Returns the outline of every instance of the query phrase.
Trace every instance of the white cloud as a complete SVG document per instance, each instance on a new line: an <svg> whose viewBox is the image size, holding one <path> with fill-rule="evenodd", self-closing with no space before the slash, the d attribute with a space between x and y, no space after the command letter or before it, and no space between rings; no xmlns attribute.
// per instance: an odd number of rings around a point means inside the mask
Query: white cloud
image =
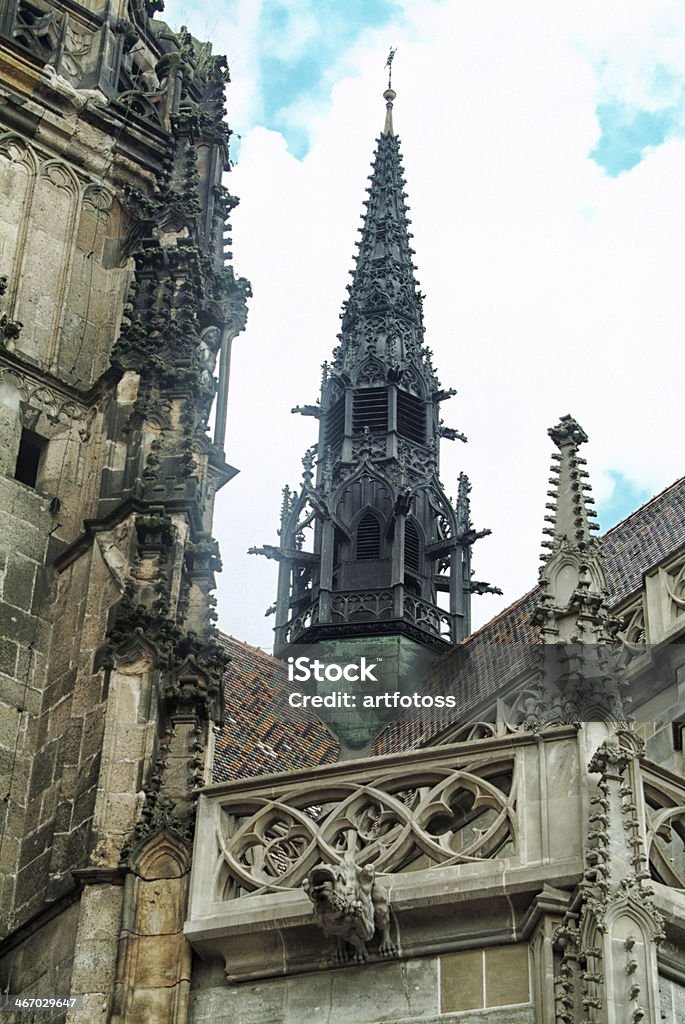
<svg viewBox="0 0 685 1024"><path fill-rule="evenodd" d="M469 434L470 445L443 443L443 480L453 495L460 468L471 474L475 525L494 529L474 550L475 575L502 586L506 597L473 599L479 622L535 583L551 446L545 429L571 411L590 434L587 455L600 497L611 492L610 469L655 492L683 472L677 421L682 403L685 243L685 142L674 139L646 154L640 166L611 180L587 157L599 138L596 104L608 96L640 106L679 99L685 78L679 63L685 36L685 13L679 4L656 0L651 3L449 3L406 0L395 25L365 31L327 73L334 85L329 96L311 95L290 108L290 118L301 118L313 142L304 160L294 160L281 137L260 127L244 132L239 163L229 184L242 198L232 220L237 270L252 279L254 290L247 333L234 344L228 456L242 471L219 498L216 526L226 565L220 584L220 626L252 642L268 645L270 634L261 612L275 597L275 566L242 554L249 544L275 542L282 483L298 481L300 457L315 438L316 423L289 415L290 406L317 398L320 365L333 348L375 135L383 123L384 58L389 44L397 45L395 125L402 136L419 274L426 301L427 338L443 383L460 389L445 411L445 421ZM261 106L248 78L258 63L260 36L241 3L233 19L222 19L219 46L228 50L234 74L230 107L244 102L251 114Z"/></svg>

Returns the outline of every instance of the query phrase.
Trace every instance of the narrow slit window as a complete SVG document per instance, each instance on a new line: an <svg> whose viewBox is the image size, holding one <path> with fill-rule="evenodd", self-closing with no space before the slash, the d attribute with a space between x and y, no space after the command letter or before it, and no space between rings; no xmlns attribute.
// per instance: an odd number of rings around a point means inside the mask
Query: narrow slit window
<svg viewBox="0 0 685 1024"><path fill-rule="evenodd" d="M36 487L38 478L47 444L46 440L25 427L22 431L14 476L19 481L32 488Z"/></svg>

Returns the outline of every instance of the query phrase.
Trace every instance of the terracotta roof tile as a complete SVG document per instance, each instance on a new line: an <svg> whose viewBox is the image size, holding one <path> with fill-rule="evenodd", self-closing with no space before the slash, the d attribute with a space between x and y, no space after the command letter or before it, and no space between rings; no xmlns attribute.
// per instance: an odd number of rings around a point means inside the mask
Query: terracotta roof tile
<svg viewBox="0 0 685 1024"><path fill-rule="evenodd" d="M288 706L287 666L265 652L221 633L219 639L231 659L224 677L225 703L225 724L216 737L213 781L218 782L334 762L338 755L338 742L315 715Z"/></svg>

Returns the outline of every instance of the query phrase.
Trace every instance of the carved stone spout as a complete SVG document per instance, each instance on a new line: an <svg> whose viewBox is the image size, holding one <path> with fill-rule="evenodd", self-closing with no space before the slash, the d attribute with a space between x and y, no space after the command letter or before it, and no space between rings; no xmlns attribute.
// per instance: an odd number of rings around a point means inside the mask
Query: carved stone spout
<svg viewBox="0 0 685 1024"><path fill-rule="evenodd" d="M313 868L303 883L325 935L334 938L330 961L341 965L351 961L362 963L368 959L367 943L378 933L380 937L379 952L381 956L393 956L398 952L390 934L389 896L383 885L375 879L374 865L358 866L353 850L347 850L339 865L320 864Z"/></svg>

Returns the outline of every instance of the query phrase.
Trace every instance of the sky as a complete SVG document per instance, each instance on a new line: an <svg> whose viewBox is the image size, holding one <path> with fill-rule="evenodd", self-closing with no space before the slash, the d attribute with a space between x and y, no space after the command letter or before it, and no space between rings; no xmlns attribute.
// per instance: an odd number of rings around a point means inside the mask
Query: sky
<svg viewBox="0 0 685 1024"><path fill-rule="evenodd" d="M474 548L475 578L498 585L505 595L473 597L473 625L481 625L536 584L552 444L546 430L570 412L591 439L584 448L603 531L685 472L683 449L683 339L685 325L685 3L668 0L525 0L217 0L213 3L168 0L163 17L176 29L183 25L228 56L232 79L226 96L234 165L226 184L241 200L232 216L233 268L253 282L247 330L234 341L226 452L239 474L217 497L214 532L221 544L224 570L218 580L219 628L243 640L270 650L274 620L263 614L275 599L277 563L245 553L251 545L276 544L282 486L300 482L302 454L316 439L316 421L289 413L293 406L317 401L321 366L334 348L374 146L384 120L385 62L390 46L397 48L393 66L394 124L401 141L426 329L441 384L459 391L443 408L444 421L469 436L468 444L442 440L441 475L448 494L455 495L461 469L471 477L473 524L493 531Z"/></svg>

